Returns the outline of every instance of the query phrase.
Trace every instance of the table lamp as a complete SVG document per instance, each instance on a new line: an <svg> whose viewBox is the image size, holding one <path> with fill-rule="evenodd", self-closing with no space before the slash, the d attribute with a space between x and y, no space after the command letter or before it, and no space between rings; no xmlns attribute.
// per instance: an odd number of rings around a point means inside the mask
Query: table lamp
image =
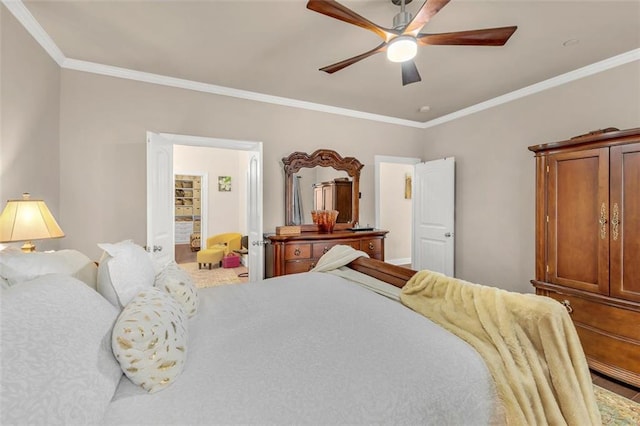
<svg viewBox="0 0 640 426"><path fill-rule="evenodd" d="M0 243L24 241L22 248L22 252L31 252L35 251L35 245L30 241L35 240L57 238L64 237L64 234L43 200L37 200L31 199L29 193L23 193L23 199L17 200L8 200L7 204L0 216Z"/></svg>

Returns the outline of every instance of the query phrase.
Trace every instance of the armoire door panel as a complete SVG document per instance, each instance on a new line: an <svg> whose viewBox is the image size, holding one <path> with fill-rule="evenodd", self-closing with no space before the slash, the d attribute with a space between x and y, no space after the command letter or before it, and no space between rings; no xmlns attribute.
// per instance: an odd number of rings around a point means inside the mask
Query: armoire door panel
<svg viewBox="0 0 640 426"><path fill-rule="evenodd" d="M594 149L553 155L549 156L549 188L547 212L548 218L548 281L553 283L588 291L608 294L608 241L609 235L608 212L608 175L609 157L607 149Z"/></svg>
<svg viewBox="0 0 640 426"><path fill-rule="evenodd" d="M623 298L629 300L640 301L640 143L611 147L611 217L610 254L610 292L611 296Z"/></svg>

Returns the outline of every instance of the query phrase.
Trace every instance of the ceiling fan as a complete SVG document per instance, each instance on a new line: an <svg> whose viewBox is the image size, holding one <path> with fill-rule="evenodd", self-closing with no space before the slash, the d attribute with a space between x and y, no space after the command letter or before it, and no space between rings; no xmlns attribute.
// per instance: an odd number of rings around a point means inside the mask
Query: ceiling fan
<svg viewBox="0 0 640 426"><path fill-rule="evenodd" d="M390 0L396 5L401 5L401 11L394 16L392 29L382 27L361 16L334 0L308 0L307 8L314 11L357 26L373 32L380 37L383 41L380 45L371 50L350 58L319 69L331 74L377 53L386 52L389 60L401 63L403 86L420 81L421 77L413 60L416 54L418 45L463 45L486 46L503 46L518 27L516 26L484 29L434 34L420 33L425 24L451 0L426 0L415 16L405 10L405 3L409 3L413 0Z"/></svg>

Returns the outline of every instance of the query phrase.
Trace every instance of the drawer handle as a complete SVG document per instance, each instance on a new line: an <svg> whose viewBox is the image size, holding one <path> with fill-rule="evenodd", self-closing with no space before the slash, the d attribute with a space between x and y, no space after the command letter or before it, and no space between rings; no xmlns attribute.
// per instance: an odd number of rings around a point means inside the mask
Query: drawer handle
<svg viewBox="0 0 640 426"><path fill-rule="evenodd" d="M560 303L566 308L568 313L571 314L573 313L573 309L571 305L570 301L565 299L566 300L561 301Z"/></svg>
<svg viewBox="0 0 640 426"><path fill-rule="evenodd" d="M325 254L329 251L329 247L324 247L323 252L323 254Z"/></svg>
<svg viewBox="0 0 640 426"><path fill-rule="evenodd" d="M373 242L369 242L368 246L369 250L374 250L375 246L374 246Z"/></svg>
<svg viewBox="0 0 640 426"><path fill-rule="evenodd" d="M294 255L296 256L300 256L301 252L302 251L298 248L297 247L294 251Z"/></svg>

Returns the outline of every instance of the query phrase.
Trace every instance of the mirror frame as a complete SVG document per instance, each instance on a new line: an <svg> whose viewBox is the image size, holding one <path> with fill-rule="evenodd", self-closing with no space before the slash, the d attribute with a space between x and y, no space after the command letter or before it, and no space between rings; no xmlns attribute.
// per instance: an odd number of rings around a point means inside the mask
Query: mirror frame
<svg viewBox="0 0 640 426"><path fill-rule="evenodd" d="M293 175L302 168L313 168L317 166L326 167L331 167L336 170L345 171L352 180L352 216L350 222L342 223L336 223L335 228L337 230L351 228L359 221L359 189L360 171L365 166L353 157L343 157L335 151L327 149L319 149L310 154L299 152L295 152L282 159L285 173L285 225L293 225ZM317 231L318 227L314 224L301 224L301 231Z"/></svg>

